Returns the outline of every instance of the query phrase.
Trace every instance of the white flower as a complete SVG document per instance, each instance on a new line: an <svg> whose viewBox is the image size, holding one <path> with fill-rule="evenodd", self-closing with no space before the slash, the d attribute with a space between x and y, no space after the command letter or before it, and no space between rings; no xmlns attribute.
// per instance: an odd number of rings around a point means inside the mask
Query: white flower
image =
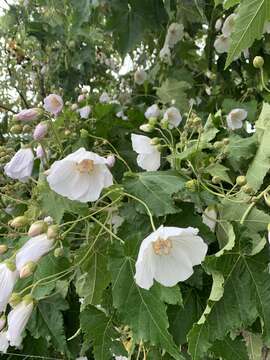
<svg viewBox="0 0 270 360"><path fill-rule="evenodd" d="M16 282L18 278L18 273L15 266L12 262L7 262L5 263L0 263L0 313L4 311L7 305L12 292Z"/></svg>
<svg viewBox="0 0 270 360"><path fill-rule="evenodd" d="M17 269L20 273L20 275L22 275L22 271L24 267L27 263L32 262L37 263L40 259L43 256L49 252L52 248L54 244L54 240L49 240L46 234L42 234L33 237L28 240L18 251L16 255L16 265Z"/></svg>
<svg viewBox="0 0 270 360"><path fill-rule="evenodd" d="M138 69L134 74L134 80L136 84L141 85L147 80L147 76L146 72L142 69Z"/></svg>
<svg viewBox="0 0 270 360"><path fill-rule="evenodd" d="M159 56L162 62L169 64L171 64L171 52L169 46L165 43L163 47L160 51Z"/></svg>
<svg viewBox="0 0 270 360"><path fill-rule="evenodd" d="M186 228L170 227L165 227L161 226L142 241L136 263L136 270L135 279L137 284L143 288L148 289L153 285L154 279L158 282L165 286L172 287L180 281L184 281L192 275L193 271L193 266L200 264L204 259L207 252L207 247L202 238L198 236L198 229L190 227Z"/></svg>
<svg viewBox="0 0 270 360"><path fill-rule="evenodd" d="M203 215L202 216L202 222L210 228L210 230L214 232L216 226L217 214L217 213L214 207L212 206L208 206L204 211Z"/></svg>
<svg viewBox="0 0 270 360"><path fill-rule="evenodd" d="M181 24L176 23L172 23L169 27L167 33L165 43L171 48L172 48L183 38L184 34L184 26Z"/></svg>
<svg viewBox="0 0 270 360"><path fill-rule="evenodd" d="M128 120L128 117L124 114L123 110L120 110L120 111L116 113L116 115L118 118L122 118L122 120Z"/></svg>
<svg viewBox="0 0 270 360"><path fill-rule="evenodd" d="M91 107L87 105L79 109L78 110L79 113L81 118L86 119L88 118L91 111Z"/></svg>
<svg viewBox="0 0 270 360"><path fill-rule="evenodd" d="M236 16L236 14L232 13L232 14L228 16L224 22L222 29L222 33L225 37L229 37L231 34L234 28Z"/></svg>
<svg viewBox="0 0 270 360"><path fill-rule="evenodd" d="M227 52L229 52L228 51L230 44L230 39L226 37L223 35L218 35L214 43L214 47L217 52L217 53L221 54Z"/></svg>
<svg viewBox="0 0 270 360"><path fill-rule="evenodd" d="M7 321L8 323L7 338L10 343L11 346L19 347L21 345L22 341L22 334L32 313L33 309L34 306L33 301L27 301L25 300L21 302L8 314Z"/></svg>
<svg viewBox="0 0 270 360"><path fill-rule="evenodd" d="M107 92L103 92L100 97L99 100L100 103L108 103L110 102L110 98Z"/></svg>
<svg viewBox="0 0 270 360"><path fill-rule="evenodd" d="M138 153L137 160L138 166L139 166L143 169L149 171L156 171L160 167L161 155L160 153L155 146L151 144L151 140L149 137L141 135L131 134L132 146L134 151Z"/></svg>
<svg viewBox="0 0 270 360"><path fill-rule="evenodd" d="M222 19L221 18L217 19L217 20L215 24L215 30L218 31L221 29L222 25Z"/></svg>
<svg viewBox="0 0 270 360"><path fill-rule="evenodd" d="M144 114L147 119L154 118L158 118L160 114L160 110L157 104L153 104L152 106L148 107L145 113Z"/></svg>
<svg viewBox="0 0 270 360"><path fill-rule="evenodd" d="M16 153L9 162L5 165L4 170L7 176L11 177L10 178L19 180L23 182L26 182L30 176L31 176L34 162L34 155L31 149L29 148L23 148L19 150Z"/></svg>
<svg viewBox="0 0 270 360"><path fill-rule="evenodd" d="M171 107L167 109L164 114L164 118L169 124L169 128L171 129L178 126L181 122L182 121L182 117L179 111L176 107Z"/></svg>
<svg viewBox="0 0 270 360"><path fill-rule="evenodd" d="M5 331L1 331L0 334L0 353L3 352L1 353L6 353L9 346L9 342L7 338L7 332Z"/></svg>
<svg viewBox="0 0 270 360"><path fill-rule="evenodd" d="M239 108L238 108L231 110L231 111L227 116L227 124L229 128L233 130L241 128L243 126L243 122L247 117L248 114L246 110Z"/></svg>
<svg viewBox="0 0 270 360"><path fill-rule="evenodd" d="M49 185L55 192L72 200L76 200L81 202L96 201L99 197L102 189L111 186L113 183L113 179L106 163L106 159L92 152L86 151L83 147L63 159L54 163L50 169L49 174L47 178Z"/></svg>
<svg viewBox="0 0 270 360"><path fill-rule="evenodd" d="M44 100L44 106L45 110L55 115L56 115L62 110L63 106L63 102L62 98L58 95L54 94L49 94Z"/></svg>

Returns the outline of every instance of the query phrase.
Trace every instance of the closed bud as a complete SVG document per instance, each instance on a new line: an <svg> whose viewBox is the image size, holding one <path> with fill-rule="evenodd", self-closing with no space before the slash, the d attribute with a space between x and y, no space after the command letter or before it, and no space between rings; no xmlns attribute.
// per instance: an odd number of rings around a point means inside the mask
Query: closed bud
<svg viewBox="0 0 270 360"><path fill-rule="evenodd" d="M246 185L247 181L245 176L238 176L236 179L236 183L237 185L242 187L242 186Z"/></svg>
<svg viewBox="0 0 270 360"><path fill-rule="evenodd" d="M185 184L186 189L187 189L192 192L196 192L198 190L199 186L199 184L197 180L195 179L194 179L187 181Z"/></svg>
<svg viewBox="0 0 270 360"><path fill-rule="evenodd" d="M3 314L0 318L0 331L3 329L6 323L6 316L4 315Z"/></svg>
<svg viewBox="0 0 270 360"><path fill-rule="evenodd" d="M268 193L264 193L264 199L267 206L270 207L270 195Z"/></svg>
<svg viewBox="0 0 270 360"><path fill-rule="evenodd" d="M32 275L36 269L37 265L35 262L31 261L28 262L21 268L20 273L20 278L26 278Z"/></svg>
<svg viewBox="0 0 270 360"><path fill-rule="evenodd" d="M76 111L78 109L78 105L75 103L71 105L71 109L72 111Z"/></svg>
<svg viewBox="0 0 270 360"><path fill-rule="evenodd" d="M253 66L258 69L261 69L264 65L264 61L263 57L259 56L256 56L253 60Z"/></svg>
<svg viewBox="0 0 270 360"><path fill-rule="evenodd" d="M196 116L192 121L193 126L197 126L201 125L201 118L200 118Z"/></svg>
<svg viewBox="0 0 270 360"><path fill-rule="evenodd" d="M223 140L223 144L226 145L228 145L230 141L229 138L224 138Z"/></svg>
<svg viewBox="0 0 270 360"><path fill-rule="evenodd" d="M106 159L106 165L110 168L112 168L115 164L115 156L113 155L109 155Z"/></svg>
<svg viewBox="0 0 270 360"><path fill-rule="evenodd" d="M13 308L21 302L22 298L20 294L15 292L13 293L12 293L10 298L9 301L10 306Z"/></svg>
<svg viewBox="0 0 270 360"><path fill-rule="evenodd" d="M221 178L218 176L214 176L212 179L212 183L215 184L220 184L221 182Z"/></svg>
<svg viewBox="0 0 270 360"><path fill-rule="evenodd" d="M72 132L68 129L67 128L64 132L65 137L66 136L69 136L71 133Z"/></svg>
<svg viewBox="0 0 270 360"><path fill-rule="evenodd" d="M138 128L141 128L139 129L145 132L152 132L154 128L153 127L152 125L148 124L144 124L142 125Z"/></svg>
<svg viewBox="0 0 270 360"><path fill-rule="evenodd" d="M249 194L253 193L253 190L251 186L247 184L243 186L242 187L242 191L247 194Z"/></svg>
<svg viewBox="0 0 270 360"><path fill-rule="evenodd" d="M216 141L213 145L215 149L219 149L223 147L223 142L219 141Z"/></svg>
<svg viewBox="0 0 270 360"><path fill-rule="evenodd" d="M81 128L80 133L81 138L87 138L89 135L88 131L86 129L82 129Z"/></svg>
<svg viewBox="0 0 270 360"><path fill-rule="evenodd" d="M32 131L32 127L30 125L26 124L27 125L24 125L22 129L23 133L30 133Z"/></svg>
<svg viewBox="0 0 270 360"><path fill-rule="evenodd" d="M22 126L18 124L16 125L14 125L10 128L10 132L13 134L20 134L22 131Z"/></svg>
<svg viewBox="0 0 270 360"><path fill-rule="evenodd" d="M57 225L52 225L48 227L47 234L48 239L54 239L58 236L59 232L59 226Z"/></svg>
<svg viewBox="0 0 270 360"><path fill-rule="evenodd" d="M153 145L158 145L160 142L160 138L156 137L152 139L151 138L150 144Z"/></svg>
<svg viewBox="0 0 270 360"><path fill-rule="evenodd" d="M48 228L48 224L44 221L40 220L33 223L30 227L28 231L28 235L31 237L33 237L41 234L46 232Z"/></svg>
<svg viewBox="0 0 270 360"><path fill-rule="evenodd" d="M19 228L24 226L28 224L28 219L24 216L19 216L15 218L10 221L9 220L9 225L14 228Z"/></svg>
<svg viewBox="0 0 270 360"><path fill-rule="evenodd" d="M8 248L9 247L5 244L0 244L0 255L1 255L7 252Z"/></svg>
<svg viewBox="0 0 270 360"><path fill-rule="evenodd" d="M148 123L149 125L154 126L157 124L157 118L153 117L151 117L150 119L149 117Z"/></svg>
<svg viewBox="0 0 270 360"><path fill-rule="evenodd" d="M48 126L46 122L40 122L35 128L33 134L34 141L35 140L40 140L44 138L47 134L48 130Z"/></svg>
<svg viewBox="0 0 270 360"><path fill-rule="evenodd" d="M58 249L57 247L54 251L54 255L57 259L57 257L62 257L64 254L64 249L60 247Z"/></svg>

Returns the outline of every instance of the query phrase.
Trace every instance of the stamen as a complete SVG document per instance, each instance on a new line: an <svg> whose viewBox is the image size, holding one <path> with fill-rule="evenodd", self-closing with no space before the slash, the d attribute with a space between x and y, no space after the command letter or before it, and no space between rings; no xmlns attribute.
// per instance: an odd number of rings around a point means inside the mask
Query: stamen
<svg viewBox="0 0 270 360"><path fill-rule="evenodd" d="M93 171L94 167L94 161L89 159L85 159L76 164L76 169L81 173L87 173Z"/></svg>
<svg viewBox="0 0 270 360"><path fill-rule="evenodd" d="M156 255L169 255L171 251L172 247L172 241L169 239L164 240L164 239L159 238L159 239L152 243L153 249Z"/></svg>

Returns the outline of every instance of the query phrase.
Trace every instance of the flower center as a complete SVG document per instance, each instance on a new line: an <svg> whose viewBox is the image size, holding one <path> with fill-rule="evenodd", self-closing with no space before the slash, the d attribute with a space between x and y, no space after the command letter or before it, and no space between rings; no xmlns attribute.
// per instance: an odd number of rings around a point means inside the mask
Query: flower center
<svg viewBox="0 0 270 360"><path fill-rule="evenodd" d="M59 101L58 102L57 98L53 97L51 100L51 103L53 107L57 107L61 105Z"/></svg>
<svg viewBox="0 0 270 360"><path fill-rule="evenodd" d="M77 163L76 164L76 169L81 173L87 173L93 171L94 167L94 161L89 159L85 159Z"/></svg>
<svg viewBox="0 0 270 360"><path fill-rule="evenodd" d="M236 112L232 112L231 115L231 119L234 121L240 120L237 118L239 118L239 114Z"/></svg>
<svg viewBox="0 0 270 360"><path fill-rule="evenodd" d="M169 255L171 251L172 247L172 241L169 239L165 240L160 238L157 238L159 239L152 243L153 249L156 255Z"/></svg>

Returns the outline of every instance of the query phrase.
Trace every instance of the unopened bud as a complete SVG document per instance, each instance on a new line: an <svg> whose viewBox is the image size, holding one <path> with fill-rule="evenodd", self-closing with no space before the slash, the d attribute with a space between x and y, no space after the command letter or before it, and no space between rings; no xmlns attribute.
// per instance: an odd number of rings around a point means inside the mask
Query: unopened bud
<svg viewBox="0 0 270 360"><path fill-rule="evenodd" d="M48 227L47 234L48 239L54 239L58 236L59 232L59 226L57 225L52 225Z"/></svg>
<svg viewBox="0 0 270 360"><path fill-rule="evenodd" d="M223 140L223 144L226 145L228 145L230 142L229 138L224 138Z"/></svg>
<svg viewBox="0 0 270 360"><path fill-rule="evenodd" d="M9 220L9 225L14 228L19 228L24 226L27 225L28 221L28 219L24 216L19 216L15 218L10 221Z"/></svg>
<svg viewBox="0 0 270 360"><path fill-rule="evenodd" d="M251 186L247 184L243 186L242 187L242 191L247 194L249 194L253 193L253 190Z"/></svg>
<svg viewBox="0 0 270 360"><path fill-rule="evenodd" d="M89 135L88 131L86 129L82 129L81 128L80 133L81 138L87 138Z"/></svg>
<svg viewBox="0 0 270 360"><path fill-rule="evenodd" d="M26 278L32 275L36 269L37 265L35 262L31 261L29 262L28 262L21 268L20 273L20 278Z"/></svg>
<svg viewBox="0 0 270 360"><path fill-rule="evenodd" d="M9 298L9 303L13 308L21 302L22 298L20 294L15 292L13 294L12 292L10 299Z"/></svg>
<svg viewBox="0 0 270 360"><path fill-rule="evenodd" d="M106 163L108 167L112 168L115 164L115 156L113 155L109 155L106 159Z"/></svg>
<svg viewBox="0 0 270 360"><path fill-rule="evenodd" d="M22 126L18 124L16 125L14 125L10 128L10 132L13 134L20 134L22 131Z"/></svg>
<svg viewBox="0 0 270 360"><path fill-rule="evenodd" d="M221 182L221 178L218 176L214 176L212 179L212 183L215 184L220 184Z"/></svg>
<svg viewBox="0 0 270 360"><path fill-rule="evenodd" d="M85 95L81 94L78 96L78 97L77 101L80 102L84 101L85 99Z"/></svg>
<svg viewBox="0 0 270 360"><path fill-rule="evenodd" d="M192 123L194 126L199 126L201 123L201 118L200 118L196 116L193 120Z"/></svg>
<svg viewBox="0 0 270 360"><path fill-rule="evenodd" d="M57 247L54 251L54 255L57 259L57 257L62 257L64 254L64 249L60 247L58 249Z"/></svg>
<svg viewBox="0 0 270 360"><path fill-rule="evenodd" d="M75 103L71 105L71 109L72 111L76 111L78 109L78 105Z"/></svg>
<svg viewBox="0 0 270 360"><path fill-rule="evenodd" d="M144 124L139 127L140 129L141 130L145 132L152 132L153 130L153 126L149 124Z"/></svg>
<svg viewBox="0 0 270 360"><path fill-rule="evenodd" d="M30 133L32 131L32 127L30 125L26 124L27 125L24 125L22 129L23 133Z"/></svg>
<svg viewBox="0 0 270 360"><path fill-rule="evenodd" d="M28 235L31 237L33 237L41 234L46 232L48 228L48 224L44 221L40 220L33 223L30 227L28 231Z"/></svg>
<svg viewBox="0 0 270 360"><path fill-rule="evenodd" d="M158 145L160 142L160 138L156 137L152 139L151 138L150 144L153 145Z"/></svg>
<svg viewBox="0 0 270 360"><path fill-rule="evenodd" d="M4 315L3 314L0 318L0 331L3 329L6 323L6 316Z"/></svg>
<svg viewBox="0 0 270 360"><path fill-rule="evenodd" d="M236 179L236 183L237 185L242 187L242 186L246 185L247 181L245 176L238 176Z"/></svg>
<svg viewBox="0 0 270 360"><path fill-rule="evenodd" d="M264 61L263 57L259 56L256 56L253 60L253 66L258 69L261 69L264 65Z"/></svg>
<svg viewBox="0 0 270 360"><path fill-rule="evenodd" d="M268 193L264 193L264 199L267 206L270 207L270 195Z"/></svg>
<svg viewBox="0 0 270 360"><path fill-rule="evenodd" d="M195 179L191 179L193 180L188 180L185 184L186 189L187 189L192 192L196 192L198 189L199 185L197 180Z"/></svg>
<svg viewBox="0 0 270 360"><path fill-rule="evenodd" d="M150 119L149 117L148 123L149 125L154 126L157 124L157 118L153 117L151 117Z"/></svg>
<svg viewBox="0 0 270 360"><path fill-rule="evenodd" d="M5 244L1 244L0 247L0 255L1 255L7 252L8 248L9 247Z"/></svg>
<svg viewBox="0 0 270 360"><path fill-rule="evenodd" d="M223 142L219 141L216 141L213 145L215 149L219 149L223 147Z"/></svg>
<svg viewBox="0 0 270 360"><path fill-rule="evenodd" d="M33 135L34 140L40 140L44 138L47 134L48 130L48 126L46 122L41 122L36 126L34 130Z"/></svg>

